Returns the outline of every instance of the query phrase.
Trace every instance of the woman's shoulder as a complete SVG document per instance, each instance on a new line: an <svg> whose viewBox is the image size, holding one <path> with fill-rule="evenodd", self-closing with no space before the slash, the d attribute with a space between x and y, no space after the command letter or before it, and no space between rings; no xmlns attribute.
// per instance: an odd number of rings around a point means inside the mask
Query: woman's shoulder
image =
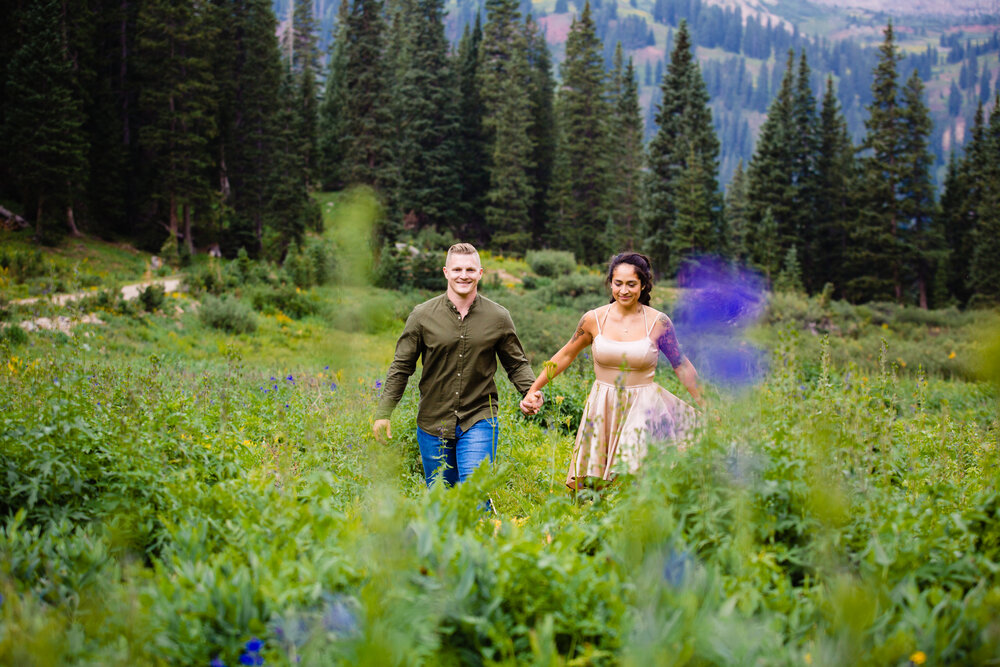
<svg viewBox="0 0 1000 667"><path fill-rule="evenodd" d="M667 326L671 324L670 318L664 313L648 305L643 305L647 318L657 324Z"/></svg>

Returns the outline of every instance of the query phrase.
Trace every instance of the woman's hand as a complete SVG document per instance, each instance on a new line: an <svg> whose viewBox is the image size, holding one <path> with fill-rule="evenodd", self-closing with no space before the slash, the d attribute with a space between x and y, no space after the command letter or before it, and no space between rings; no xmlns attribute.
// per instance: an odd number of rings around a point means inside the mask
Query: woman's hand
<svg viewBox="0 0 1000 667"><path fill-rule="evenodd" d="M533 415L538 413L544 402L544 397L541 391L537 389L537 391L527 393L520 403L520 410L526 415Z"/></svg>

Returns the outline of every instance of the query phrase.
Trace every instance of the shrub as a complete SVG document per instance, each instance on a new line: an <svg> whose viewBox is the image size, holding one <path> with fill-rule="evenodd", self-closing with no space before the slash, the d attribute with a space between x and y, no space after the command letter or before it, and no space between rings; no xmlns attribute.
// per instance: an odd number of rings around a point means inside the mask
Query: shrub
<svg viewBox="0 0 1000 667"><path fill-rule="evenodd" d="M147 312L153 312L162 308L165 301L166 294L162 286L153 284L138 293L138 299L143 308Z"/></svg>
<svg viewBox="0 0 1000 667"><path fill-rule="evenodd" d="M551 250L528 251L525 259L533 271L540 276L549 277L559 276L573 272L576 267L576 261L573 253L568 251Z"/></svg>
<svg viewBox="0 0 1000 667"><path fill-rule="evenodd" d="M232 333L249 333L256 330L257 324L255 316L251 308L237 298L225 295L220 298L209 296L203 301L200 311L200 319L204 325Z"/></svg>
<svg viewBox="0 0 1000 667"><path fill-rule="evenodd" d="M25 330L16 324L11 324L0 329L0 348L6 346L13 347L25 344L28 340L28 335Z"/></svg>
<svg viewBox="0 0 1000 667"><path fill-rule="evenodd" d="M391 246L385 244L375 270L375 285L391 289L440 289L445 285L441 270L445 263L446 252L437 250L419 250L412 246L401 244Z"/></svg>
<svg viewBox="0 0 1000 667"><path fill-rule="evenodd" d="M268 314L274 314L279 311L290 317L297 319L316 313L319 308L319 302L314 298L310 298L309 294L292 285L285 284L277 287L263 286L251 290L249 297L254 309L260 312Z"/></svg>

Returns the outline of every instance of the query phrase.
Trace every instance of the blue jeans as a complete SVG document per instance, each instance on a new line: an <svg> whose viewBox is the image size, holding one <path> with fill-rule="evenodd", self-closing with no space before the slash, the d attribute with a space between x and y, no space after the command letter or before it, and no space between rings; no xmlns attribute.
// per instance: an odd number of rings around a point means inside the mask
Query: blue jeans
<svg viewBox="0 0 1000 667"><path fill-rule="evenodd" d="M493 462L499 433L497 418L481 419L464 432L456 425L454 438L447 438L431 434L417 427L417 437L427 485L430 486L439 471L445 483L450 486L465 481L487 457Z"/></svg>

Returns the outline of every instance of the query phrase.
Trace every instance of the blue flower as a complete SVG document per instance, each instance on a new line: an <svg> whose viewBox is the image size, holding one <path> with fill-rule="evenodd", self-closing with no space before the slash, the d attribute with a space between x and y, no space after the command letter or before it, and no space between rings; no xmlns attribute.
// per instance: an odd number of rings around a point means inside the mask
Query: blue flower
<svg viewBox="0 0 1000 667"><path fill-rule="evenodd" d="M375 382L375 387L376 389L380 389L382 387L382 383L381 381L377 379Z"/></svg>
<svg viewBox="0 0 1000 667"><path fill-rule="evenodd" d="M331 391L335 391L337 388L337 384L335 383L331 383L330 386Z"/></svg>
<svg viewBox="0 0 1000 667"><path fill-rule="evenodd" d="M329 370L329 365L325 365L327 366L324 366L324 370Z"/></svg>
<svg viewBox="0 0 1000 667"><path fill-rule="evenodd" d="M293 382L294 384L294 378L292 374L289 374L285 379L290 382Z"/></svg>
<svg viewBox="0 0 1000 667"><path fill-rule="evenodd" d="M323 617L323 626L326 631L342 636L354 634L359 627L355 615L345 602L342 595L326 596Z"/></svg>
<svg viewBox="0 0 1000 667"><path fill-rule="evenodd" d="M253 636L251 639L247 641L245 647L246 651L254 653L259 652L263 647L263 641Z"/></svg>
<svg viewBox="0 0 1000 667"><path fill-rule="evenodd" d="M210 663L210 667L226 667L225 663L217 655Z"/></svg>
<svg viewBox="0 0 1000 667"><path fill-rule="evenodd" d="M264 665L263 657L258 654L260 653L243 653L240 657L240 664L251 666L259 666Z"/></svg>
<svg viewBox="0 0 1000 667"><path fill-rule="evenodd" d="M271 375L270 380L273 382L277 380L277 378Z"/></svg>
<svg viewBox="0 0 1000 667"><path fill-rule="evenodd" d="M693 560L687 550L675 551L671 549L664 561L663 574L664 580L670 585L675 588L681 586L690 574L694 566Z"/></svg>

